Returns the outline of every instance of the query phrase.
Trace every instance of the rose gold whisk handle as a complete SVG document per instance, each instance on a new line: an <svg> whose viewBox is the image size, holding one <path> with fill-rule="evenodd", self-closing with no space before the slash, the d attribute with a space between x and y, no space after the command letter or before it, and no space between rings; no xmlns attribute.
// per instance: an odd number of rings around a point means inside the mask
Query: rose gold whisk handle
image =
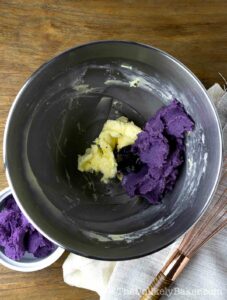
<svg viewBox="0 0 227 300"><path fill-rule="evenodd" d="M169 279L161 272L158 273L158 274L140 299L141 300L158 300L164 293L166 289L170 286L173 281Z"/></svg>
<svg viewBox="0 0 227 300"><path fill-rule="evenodd" d="M176 249L175 251L169 259L162 269L155 278L143 295L140 299L141 300L157 300L161 298L161 296L165 294L166 289L170 286L172 282L176 280L176 279L187 264L189 260L189 258L184 255L179 249Z"/></svg>

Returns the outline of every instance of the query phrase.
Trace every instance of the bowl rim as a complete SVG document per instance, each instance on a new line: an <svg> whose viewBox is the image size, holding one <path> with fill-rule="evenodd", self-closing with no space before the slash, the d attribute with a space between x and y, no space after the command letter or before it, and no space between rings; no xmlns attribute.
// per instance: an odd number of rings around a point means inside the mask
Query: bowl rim
<svg viewBox="0 0 227 300"><path fill-rule="evenodd" d="M223 156L223 142L222 129L218 114L215 106L213 102L209 96L203 84L191 70L176 58L168 53L156 47L143 43L133 41L119 40L99 40L78 45L70 48L56 55L49 60L45 62L36 70L30 75L21 88L15 98L10 109L6 122L4 133L3 142L3 158L7 180L10 187L13 195L18 205L23 213L35 228L43 235L48 239L60 247L65 247L69 251L84 257L102 260L114 261L119 260L119 261L139 258L159 251L172 244L176 240L183 235L192 227L197 223L204 213L208 207L214 195L218 185L221 175ZM38 225L34 223L21 204L14 190L7 166L7 157L6 153L7 143L6 144L10 121L17 103L20 97L23 92L34 78L36 76L52 63L59 58L72 51L85 47L87 47L98 44L120 44L133 45L149 49L158 52L169 59L180 67L197 83L204 95L207 99L214 113L218 130L219 144L220 154L219 152L218 170L215 182L205 204L199 214L196 221L188 225L185 231L180 233L170 240L169 242L153 251L146 251L141 254L129 256L123 258L118 256L117 254L113 257L95 256L77 251L67 246L63 245L55 240L42 230Z"/></svg>
<svg viewBox="0 0 227 300"><path fill-rule="evenodd" d="M58 246L51 254L46 257L43 258L33 262L27 262L15 261L7 257L4 253L4 252L0 250L0 264L1 264L6 267L15 271L25 272L29 272L38 271L47 267L51 265L59 259L65 251L65 249L61 247ZM11 189L8 187L0 191L0 204L10 195L12 195Z"/></svg>

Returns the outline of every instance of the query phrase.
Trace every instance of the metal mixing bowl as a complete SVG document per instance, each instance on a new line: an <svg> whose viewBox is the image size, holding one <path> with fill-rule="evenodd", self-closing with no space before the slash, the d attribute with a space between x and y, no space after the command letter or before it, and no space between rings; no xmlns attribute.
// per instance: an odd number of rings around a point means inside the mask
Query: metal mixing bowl
<svg viewBox="0 0 227 300"><path fill-rule="evenodd" d="M134 258L154 252L168 245L185 232L201 216L211 199L217 184L221 168L222 154L222 139L220 125L213 105L201 83L185 66L168 54L152 47L136 43L117 41L106 41L87 44L66 51L45 64L32 75L19 92L11 109L6 126L4 142L4 158L8 181L19 206L36 228L52 241L71 251L85 256L110 260L116 260ZM96 128L106 117L95 110L103 97L114 99L111 109L114 116L124 114L139 125L150 118L158 108L176 98L184 104L185 108L194 120L196 125L195 130L186 137L187 148L185 162L174 190L166 196L159 205L152 205L136 197L131 199L124 193L117 179L106 185L100 182L99 176L87 173L80 173L77 169L77 154L82 154L97 133Z"/></svg>

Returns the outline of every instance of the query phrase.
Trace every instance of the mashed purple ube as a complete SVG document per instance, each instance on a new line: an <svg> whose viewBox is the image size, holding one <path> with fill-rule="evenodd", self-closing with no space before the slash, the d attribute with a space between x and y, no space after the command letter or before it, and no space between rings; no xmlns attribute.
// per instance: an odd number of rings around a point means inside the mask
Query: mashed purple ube
<svg viewBox="0 0 227 300"><path fill-rule="evenodd" d="M179 173L179 169L184 161L185 151L185 133L194 129L194 123L188 114L186 113L182 104L176 100L173 100L170 104L162 108L146 123L143 131L139 133L137 139L133 145L121 151L121 153L117 156L120 157L119 171L124 174L122 184L129 196L132 197L136 195L144 197L151 203L157 203L163 197L165 193L172 190L176 182ZM123 164L122 156L125 160L125 163ZM135 162L133 166L132 160ZM129 164L127 166L127 160Z"/></svg>
<svg viewBox="0 0 227 300"><path fill-rule="evenodd" d="M6 256L14 260L20 260L24 255L26 251L33 254L36 258L42 258L47 256L53 252L57 248L54 244L41 235L28 221L23 215L12 196L9 196L6 201L3 209L0 213L0 246L4 248L4 252Z"/></svg>

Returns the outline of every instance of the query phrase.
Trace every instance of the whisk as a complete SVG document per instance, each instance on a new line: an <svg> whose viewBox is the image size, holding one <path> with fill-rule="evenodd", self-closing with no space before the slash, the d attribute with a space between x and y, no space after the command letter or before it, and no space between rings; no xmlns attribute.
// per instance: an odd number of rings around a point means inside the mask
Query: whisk
<svg viewBox="0 0 227 300"><path fill-rule="evenodd" d="M204 214L194 226L187 232L182 241L168 260L162 269L155 278L151 284L143 295L139 300L156 300L161 298L167 288L174 282L193 256L201 246L205 244L210 238L216 234L227 225L227 209L226 211L227 203L227 157L225 157L223 165L223 170L221 179L213 200Z"/></svg>

